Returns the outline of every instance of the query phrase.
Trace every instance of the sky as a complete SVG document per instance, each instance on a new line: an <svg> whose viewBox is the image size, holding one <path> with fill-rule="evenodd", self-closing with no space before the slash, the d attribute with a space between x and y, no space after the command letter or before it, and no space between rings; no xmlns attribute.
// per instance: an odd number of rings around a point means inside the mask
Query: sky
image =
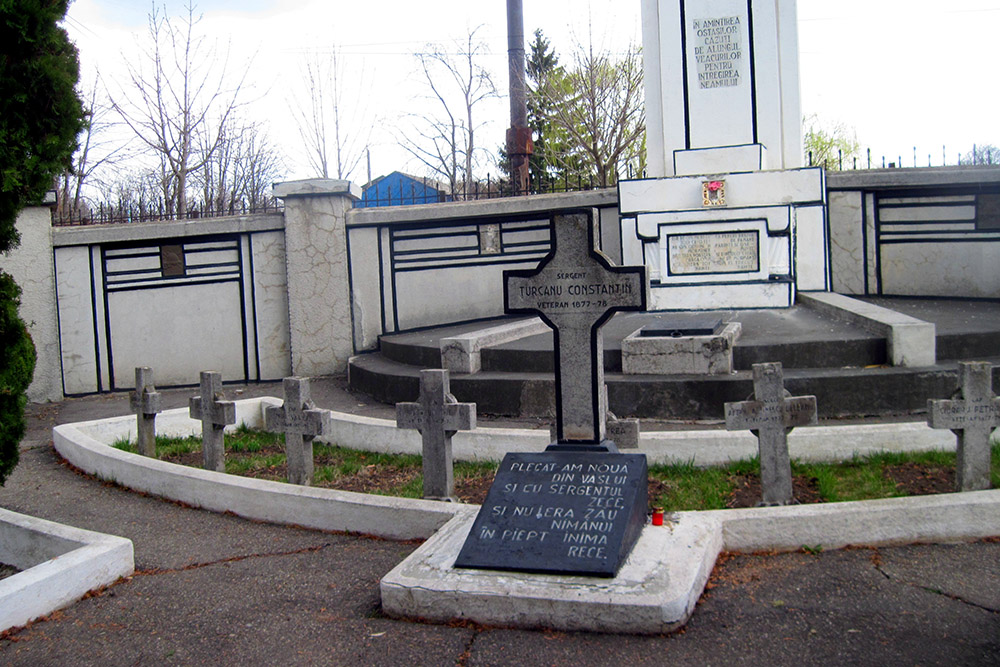
<svg viewBox="0 0 1000 667"><path fill-rule="evenodd" d="M491 52L486 61L501 96L483 108L491 122L479 136L492 153L501 144L508 121L505 1L470 2L466 0L347 2L340 0L202 0L195 7L218 66L227 52L229 72L247 71L246 112L270 127L271 138L285 148L287 179L315 176L304 158L294 114L302 99L302 71L310 53L339 49L345 72L343 86L350 101L344 120L354 134L369 136L372 176L399 170L422 174L421 166L397 145L408 124L407 115L429 105L413 54L433 42L451 46L475 28ZM905 166L950 163L977 143L1000 145L1000 90L995 63L1000 0L798 0L802 114L816 114L822 124L852 127L863 147L870 148L877 163L882 155ZM83 82L93 81L97 71L112 90L126 75L124 63L137 61L151 5L133 0L73 0L64 25L79 49ZM564 62L570 61L574 43L586 43L590 34L596 46L620 53L641 40L639 0L523 0L526 39L540 27ZM185 14L183 0L160 3L172 17ZM368 179L363 159L351 179L362 184Z"/></svg>

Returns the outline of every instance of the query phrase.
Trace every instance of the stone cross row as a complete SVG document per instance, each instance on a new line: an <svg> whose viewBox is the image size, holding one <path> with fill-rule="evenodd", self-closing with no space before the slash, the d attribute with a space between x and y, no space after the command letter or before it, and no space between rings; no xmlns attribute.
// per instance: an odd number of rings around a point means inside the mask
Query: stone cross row
<svg viewBox="0 0 1000 667"><path fill-rule="evenodd" d="M265 428L271 432L284 432L288 481L293 484L312 485L314 470L313 439L330 432L332 421L332 413L328 410L316 409L311 399L311 394L308 380L296 377L283 379L283 388L284 400L282 406L268 406L265 410Z"/></svg>
<svg viewBox="0 0 1000 667"><path fill-rule="evenodd" d="M958 366L958 387L953 398L949 400L933 399L928 401L928 424L931 428L952 430L957 435L956 486L958 491L990 489L990 473L991 457L990 438L992 431L1000 425L1000 397L993 396L992 385L992 365L987 362L960 362Z"/></svg>
<svg viewBox="0 0 1000 667"><path fill-rule="evenodd" d="M753 364L754 400L725 403L725 417L727 431L750 429L758 439L762 489L762 505L784 505L792 502L793 494L787 434L793 427L817 424L817 406L815 396L789 397L784 389L782 365L778 363Z"/></svg>
<svg viewBox="0 0 1000 667"><path fill-rule="evenodd" d="M189 400L189 413L191 418L202 421L202 444L204 469L225 472L224 440L224 427L236 423L235 402L223 400L221 373L214 371L201 371L200 376L200 393Z"/></svg>
<svg viewBox="0 0 1000 667"><path fill-rule="evenodd" d="M450 392L449 374L447 370L429 369L420 371L420 393L418 402L404 402L396 404L397 427L418 430L422 438L422 461L425 498L430 499L455 501L452 452L452 437L458 430L471 430L476 428L476 405L472 403L459 403Z"/></svg>
<svg viewBox="0 0 1000 667"><path fill-rule="evenodd" d="M135 389L130 394L130 408L137 418L137 441L139 453L144 456L155 457L155 417L162 410L161 403L161 394L155 390L152 368L146 367L135 367Z"/></svg>

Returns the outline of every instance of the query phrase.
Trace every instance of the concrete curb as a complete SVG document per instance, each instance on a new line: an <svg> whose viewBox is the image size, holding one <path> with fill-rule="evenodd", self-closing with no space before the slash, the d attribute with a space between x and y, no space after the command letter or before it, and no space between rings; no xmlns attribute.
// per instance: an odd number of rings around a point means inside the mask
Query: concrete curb
<svg viewBox="0 0 1000 667"><path fill-rule="evenodd" d="M247 478L168 463L119 450L109 446L118 438L135 436L135 417L128 416L57 426L52 430L55 449L72 464L90 474L126 487L213 511L228 512L247 518L323 530L366 533L392 539L410 539L427 538L456 513L462 505L355 493ZM187 408L162 412L157 418L157 433L187 436L199 432L200 422L189 419ZM256 428L263 427L263 407L282 403L272 398L256 398L237 401L237 423Z"/></svg>
<svg viewBox="0 0 1000 667"><path fill-rule="evenodd" d="M877 335L886 337L888 358L893 366L933 366L936 362L936 324L917 319L896 311L832 292L799 292L796 297L797 301L808 307L828 315L854 323Z"/></svg>
<svg viewBox="0 0 1000 667"><path fill-rule="evenodd" d="M75 528L0 508L0 560L23 571L0 581L0 631L21 625L73 603L88 592L111 583L134 572L133 546L131 541L123 538Z"/></svg>
<svg viewBox="0 0 1000 667"><path fill-rule="evenodd" d="M110 448L115 439L135 436L135 417L126 416L54 427L55 449L75 466L98 477L138 490L214 511L229 512L249 518L325 530L361 532L392 539L426 539L468 505L386 497L258 480L171 464ZM890 544L921 541L951 541L1000 535L1000 489L970 493L800 506L714 511L724 530L724 549L737 551L786 550L815 545L833 549L850 544ZM955 448L954 435L918 423L798 428L789 437L792 456L804 460L836 460L880 450L905 451ZM652 462L691 460L698 465L712 465L756 454L756 440L748 433L713 431L643 433L641 447ZM326 439L351 448L398 453L420 453L420 438L416 432L396 429L393 421L334 413L334 432ZM457 434L454 439L455 458L474 460L499 460L506 451L537 451L549 442L546 430L484 428ZM198 432L201 423L190 419L186 408L162 412L157 419L158 434L187 435ZM265 406L281 404L278 399L267 397L237 401L237 424L261 428Z"/></svg>
<svg viewBox="0 0 1000 667"><path fill-rule="evenodd" d="M950 431L931 428L922 422L910 423L804 427L794 429L788 436L791 458L810 462L837 461L881 451L906 451L955 450L956 439ZM758 452L757 439L748 432L729 432L721 430L653 431L640 433L639 450L646 454L650 465L689 462L702 468L756 456ZM395 421L334 412L331 435L320 439L348 448L385 453L416 454L421 453L421 440L417 431L396 429ZM551 442L547 429L509 429L482 427L472 431L460 431L453 438L453 455L456 460L475 461L500 461L506 452L538 452Z"/></svg>

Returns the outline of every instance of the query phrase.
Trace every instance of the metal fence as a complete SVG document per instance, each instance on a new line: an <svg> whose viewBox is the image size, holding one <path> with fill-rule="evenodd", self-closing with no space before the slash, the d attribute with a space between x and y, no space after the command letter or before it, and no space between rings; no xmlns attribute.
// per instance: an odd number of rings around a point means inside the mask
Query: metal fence
<svg viewBox="0 0 1000 667"><path fill-rule="evenodd" d="M416 183L410 183L409 187L387 188L383 195L373 197L365 196L359 206L366 207L375 207L465 201L474 201L530 195L586 191L601 187L593 175L586 179L581 176L529 181L528 191L521 191L507 179L487 175L486 179L458 184L453 192L446 186L426 178ZM617 183L617 175L613 175L607 187L614 187Z"/></svg>
<svg viewBox="0 0 1000 667"><path fill-rule="evenodd" d="M53 212L53 226L75 226L142 223L156 221L185 220L240 216L282 212L284 207L278 200L269 198L258 206L249 206L245 204L216 207L202 203L189 207L185 213L170 212L161 207L157 209L135 205L123 205L107 203L100 203L82 210L67 211L57 206Z"/></svg>
<svg viewBox="0 0 1000 667"><path fill-rule="evenodd" d="M888 156L873 156L870 147L859 153L845 156L843 150L838 150L836 158L828 159L814 159L813 151L807 151L807 166L822 166L827 169L842 170L858 170L904 168L920 168L949 166L947 147L942 145L939 163L934 164L934 155L927 152L925 165L922 152L918 152L917 147L913 147L912 155L904 155ZM974 144L971 152L966 154L958 153L951 166L980 166L1000 164L1000 151L991 146L978 147Z"/></svg>

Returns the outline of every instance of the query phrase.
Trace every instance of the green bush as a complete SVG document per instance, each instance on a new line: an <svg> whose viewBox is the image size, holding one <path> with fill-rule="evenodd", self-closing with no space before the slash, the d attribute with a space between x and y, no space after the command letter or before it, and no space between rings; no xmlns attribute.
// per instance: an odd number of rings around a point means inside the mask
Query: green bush
<svg viewBox="0 0 1000 667"><path fill-rule="evenodd" d="M82 104L75 91L79 70L76 49L58 23L65 15L69 0L0 0L0 255L18 246L19 236L15 224L19 212L26 205L40 201L58 173L69 168L78 132L83 128L84 116ZM0 486L4 483L18 461L18 447L25 430L24 412L27 388L33 376L36 354L29 334L18 314L20 290L12 278L0 270Z"/></svg>
<svg viewBox="0 0 1000 667"><path fill-rule="evenodd" d="M82 104L75 91L79 70L76 49L58 23L65 16L68 0L0 0L0 254L17 246L18 236L15 224L18 213L25 206L39 201L52 186L54 177L70 166L70 160L76 147L76 135L83 127L84 116Z"/></svg>
<svg viewBox="0 0 1000 667"><path fill-rule="evenodd" d="M26 402L25 393L32 379L36 358L36 352L24 323L18 315L20 289L9 275L0 271L0 485L4 484L8 475L12 472L18 461L18 447L25 430L24 410Z"/></svg>

